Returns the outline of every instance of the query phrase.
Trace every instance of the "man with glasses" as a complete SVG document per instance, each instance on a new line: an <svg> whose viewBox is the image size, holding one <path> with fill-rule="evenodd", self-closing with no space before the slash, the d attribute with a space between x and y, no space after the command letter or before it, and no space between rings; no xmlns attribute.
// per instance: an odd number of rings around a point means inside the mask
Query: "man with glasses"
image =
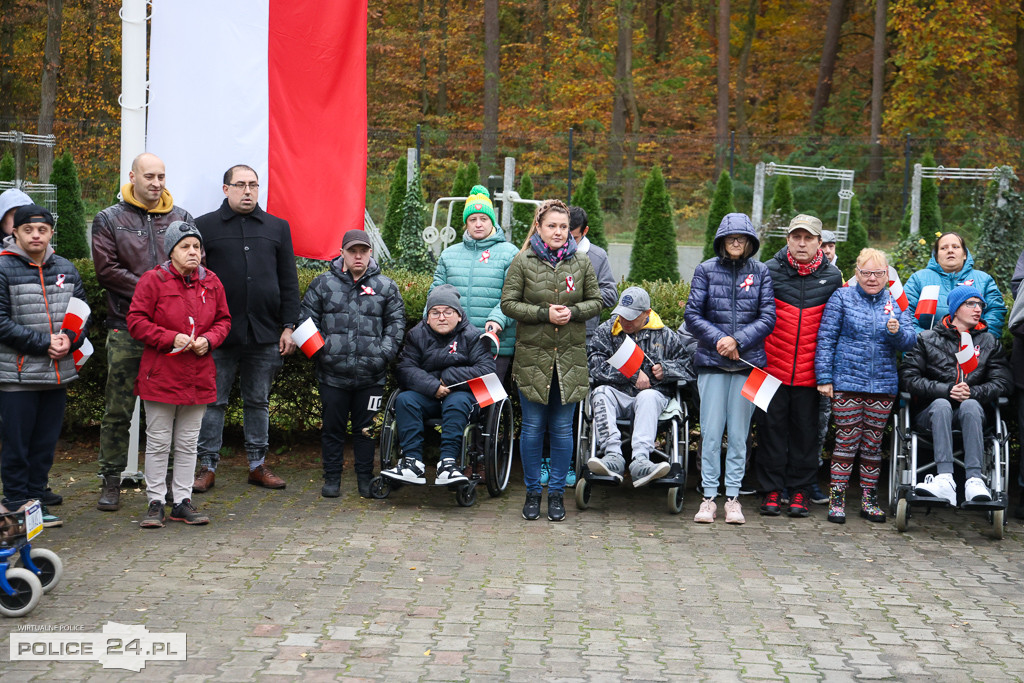
<svg viewBox="0 0 1024 683"><path fill-rule="evenodd" d="M102 486L97 508L106 511L119 510L121 476L127 466L130 425L136 402L134 387L144 347L142 343L131 338L127 329L126 318L139 277L163 261L163 240L166 229L175 221L193 222L190 213L175 205L166 185L164 163L154 154L144 153L133 159L128 182L121 189L122 201L96 214L92 226L92 252L98 284L106 290L107 306L106 324L108 331L106 341L108 370L105 398L105 411L101 424L98 463Z"/></svg>
<svg viewBox="0 0 1024 683"><path fill-rule="evenodd" d="M396 420L399 445L403 457L394 468L383 471L382 475L393 480L416 484L426 484L423 461L424 419L442 418L441 451L434 482L438 487L465 481L466 477L458 468L463 433L476 401L466 382L471 379L495 372L495 363L488 344L480 338L481 331L469 322L460 304L460 293L454 286L445 284L433 289L428 296L426 318L410 330L398 361L397 378L401 391L396 400Z"/></svg>
<svg viewBox="0 0 1024 683"><path fill-rule="evenodd" d="M250 484L273 489L285 489L286 482L270 470L265 461L269 446L269 397L274 378L283 362L282 357L295 352L296 346L291 337L299 312L299 293L295 260L288 222L264 211L258 204L259 184L256 172L248 166L236 165L225 171L222 188L225 198L220 208L197 218L196 224L203 238L207 266L223 283L232 320L231 330L225 342L212 352L216 367L217 400L206 409L198 442L199 469L193 485L194 492L204 492L213 487L222 443L225 410L236 375L240 373L240 385L243 404L243 429Z"/></svg>

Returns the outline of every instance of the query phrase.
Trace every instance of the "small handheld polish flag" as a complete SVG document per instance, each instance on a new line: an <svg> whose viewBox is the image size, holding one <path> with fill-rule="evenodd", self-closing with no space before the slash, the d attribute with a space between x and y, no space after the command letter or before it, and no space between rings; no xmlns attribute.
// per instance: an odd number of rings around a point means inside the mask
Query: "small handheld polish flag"
<svg viewBox="0 0 1024 683"><path fill-rule="evenodd" d="M292 335L293 340L307 357L310 358L320 350L324 345L324 341L320 333L317 329L311 318L308 318L295 329Z"/></svg>
<svg viewBox="0 0 1024 683"><path fill-rule="evenodd" d="M490 373L481 377L470 379L468 385L481 408L489 406L508 397L507 394L501 382L495 373Z"/></svg>
<svg viewBox="0 0 1024 683"><path fill-rule="evenodd" d="M937 310L937 305L940 288L940 285L927 285L922 288L919 300L915 310L915 318L920 319L924 316L934 316Z"/></svg>
<svg viewBox="0 0 1024 683"><path fill-rule="evenodd" d="M893 266L889 266L889 291L899 307L901 311L907 310L909 306L909 300L905 293L902 283L896 270Z"/></svg>
<svg viewBox="0 0 1024 683"><path fill-rule="evenodd" d="M606 362L613 366L627 378L631 378L640 368L645 357L643 350L628 335L623 335L623 340L618 349Z"/></svg>
<svg viewBox="0 0 1024 683"><path fill-rule="evenodd" d="M191 326L189 334L190 339L194 339L195 335L195 321L190 315L188 319ZM183 351L188 346L183 346L171 350L167 355L175 355Z"/></svg>
<svg viewBox="0 0 1024 683"><path fill-rule="evenodd" d="M81 334L85 324L89 317L91 311L89 305L84 301L76 297L72 297L69 301L62 323L62 330L71 331L74 335L73 341L77 341Z"/></svg>
<svg viewBox="0 0 1024 683"><path fill-rule="evenodd" d="M75 365L76 371L80 371L81 369L94 352L94 348L89 339L87 337L80 347L74 351L72 355Z"/></svg>
<svg viewBox="0 0 1024 683"><path fill-rule="evenodd" d="M960 349L955 355L957 361L960 368L965 376L974 370L978 367L978 361L975 346L969 333L961 331Z"/></svg>
<svg viewBox="0 0 1024 683"><path fill-rule="evenodd" d="M495 359L500 351L500 342L498 337L494 332L488 331L480 335L480 338L489 340L492 346L493 350L493 355Z"/></svg>
<svg viewBox="0 0 1024 683"><path fill-rule="evenodd" d="M741 390L741 395L752 402L766 412L771 401L781 384L780 380L760 369L755 367L751 371Z"/></svg>

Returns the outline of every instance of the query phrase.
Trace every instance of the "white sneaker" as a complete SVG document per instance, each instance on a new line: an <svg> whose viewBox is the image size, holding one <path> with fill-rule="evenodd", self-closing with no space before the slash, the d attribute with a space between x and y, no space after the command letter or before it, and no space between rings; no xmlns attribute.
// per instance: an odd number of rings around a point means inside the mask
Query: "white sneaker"
<svg viewBox="0 0 1024 683"><path fill-rule="evenodd" d="M977 477L966 479L964 490L966 503L975 501L980 502L991 501L992 497L989 490L982 479Z"/></svg>
<svg viewBox="0 0 1024 683"><path fill-rule="evenodd" d="M454 460L450 459L445 459L439 463L435 480L435 485L440 486L446 486L450 484L468 481L467 477L460 471L457 468Z"/></svg>
<svg viewBox="0 0 1024 683"><path fill-rule="evenodd" d="M704 498L701 503L698 513L694 516L694 522L707 524L714 522L716 515L717 507L713 499L708 498Z"/></svg>
<svg viewBox="0 0 1024 683"><path fill-rule="evenodd" d="M425 484L424 469L421 462L412 458L405 458L393 468L381 472L382 475L396 481L414 484Z"/></svg>
<svg viewBox="0 0 1024 683"><path fill-rule="evenodd" d="M668 475L671 469L671 465L667 462L655 463L646 458L634 458L630 465L630 470L633 486L635 488L639 488L646 485L652 481L659 479Z"/></svg>
<svg viewBox="0 0 1024 683"><path fill-rule="evenodd" d="M742 513L741 506L737 498L727 499L724 507L726 515L725 520L726 524L733 524L740 525L745 523L745 518Z"/></svg>
<svg viewBox="0 0 1024 683"><path fill-rule="evenodd" d="M587 462L587 467L592 473L603 476L609 476L615 478L619 484L623 478L621 473L609 468L602 458L596 456L591 458Z"/></svg>
<svg viewBox="0 0 1024 683"><path fill-rule="evenodd" d="M956 492L955 483L952 474L943 473L936 475L926 475L924 481L916 486L914 490L915 494L922 496L928 496L936 498L945 499L951 506L956 506Z"/></svg>

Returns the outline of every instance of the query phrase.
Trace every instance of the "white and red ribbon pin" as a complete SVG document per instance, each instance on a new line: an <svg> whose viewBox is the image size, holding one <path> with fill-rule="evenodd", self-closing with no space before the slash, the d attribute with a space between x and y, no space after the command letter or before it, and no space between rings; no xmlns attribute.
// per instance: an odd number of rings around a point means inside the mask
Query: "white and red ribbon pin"
<svg viewBox="0 0 1024 683"><path fill-rule="evenodd" d="M566 276L566 291L575 291L575 287L574 278L571 276Z"/></svg>
<svg viewBox="0 0 1024 683"><path fill-rule="evenodd" d="M479 262L486 263L487 263L490 257L490 253L489 249L483 251L479 259Z"/></svg>
<svg viewBox="0 0 1024 683"><path fill-rule="evenodd" d="M361 289L361 295L375 295L375 292L373 288L366 285L360 285Z"/></svg>
<svg viewBox="0 0 1024 683"><path fill-rule="evenodd" d="M890 299L885 305L883 311L885 315L893 315L893 303Z"/></svg>
<svg viewBox="0 0 1024 683"><path fill-rule="evenodd" d="M745 290L749 290L753 284L754 278L753 274L748 274L744 280L739 287L740 289Z"/></svg>
<svg viewBox="0 0 1024 683"><path fill-rule="evenodd" d="M458 342L459 341L455 340L450 344L449 349L449 354L453 354L457 352L457 346Z"/></svg>
<svg viewBox="0 0 1024 683"><path fill-rule="evenodd" d="M57 275L56 281L55 283L58 288L63 288L66 276L66 275L62 273Z"/></svg>

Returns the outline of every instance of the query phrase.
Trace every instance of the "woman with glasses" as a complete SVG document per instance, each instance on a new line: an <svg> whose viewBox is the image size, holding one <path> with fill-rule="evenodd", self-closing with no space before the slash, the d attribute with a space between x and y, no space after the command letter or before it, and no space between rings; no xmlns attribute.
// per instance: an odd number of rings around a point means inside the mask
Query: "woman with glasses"
<svg viewBox="0 0 1024 683"><path fill-rule="evenodd" d="M911 349L916 340L911 307L903 311L888 289L888 264L885 254L877 249L865 248L859 254L856 265L855 283L837 290L828 301L818 333L815 363L818 391L832 400L833 421L836 427L836 444L831 463L828 521L840 524L845 523L845 495L858 454L860 483L862 491L861 516L873 522L885 522L885 512L878 506L877 487L880 470L882 435L898 390L897 353Z"/></svg>
<svg viewBox="0 0 1024 683"><path fill-rule="evenodd" d="M936 310L933 315L924 315L914 319L915 328L918 332L938 326L948 312L947 296L958 286L973 286L982 293L985 306L983 320L990 332L999 339L1005 322L1007 310L1003 297L993 278L985 272L974 269L974 259L966 245L964 238L956 232L946 232L938 235L932 250L932 255L926 267L913 274L906 283L905 290L912 310L916 310L919 300L928 293L924 289L930 285L938 285Z"/></svg>
<svg viewBox="0 0 1024 683"><path fill-rule="evenodd" d="M542 486L540 479L545 432L550 439L550 478L548 488L548 519L561 522L565 515L563 500L566 473L570 465L573 441L572 422L576 403L584 399L589 386L585 332L585 321L599 313L602 306L599 285L589 258L577 253L576 241L569 238L569 208L559 200L546 200L539 205L524 245L509 267L501 297L501 310L517 322L517 348L513 363L513 376L519 387L523 420L520 439L520 447L527 493L523 514L526 520L539 518Z"/></svg>

